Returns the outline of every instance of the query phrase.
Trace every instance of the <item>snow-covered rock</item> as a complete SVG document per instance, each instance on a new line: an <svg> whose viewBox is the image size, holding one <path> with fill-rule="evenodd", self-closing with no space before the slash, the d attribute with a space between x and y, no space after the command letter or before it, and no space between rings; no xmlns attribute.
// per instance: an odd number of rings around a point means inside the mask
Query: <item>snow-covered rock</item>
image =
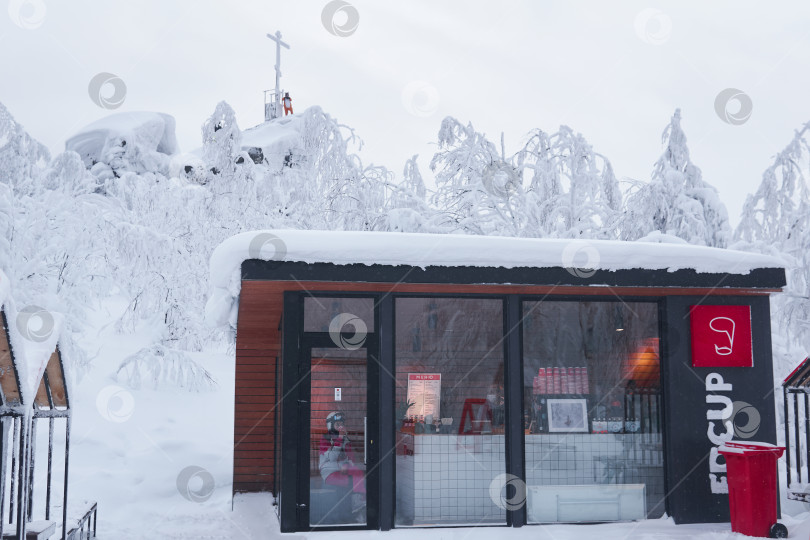
<svg viewBox="0 0 810 540"><path fill-rule="evenodd" d="M265 160L272 168L278 168L284 165L290 165L290 161L293 157L304 153L304 144L302 138L302 132L304 128L304 119L300 116L288 116L261 124L255 127L242 131L241 148L249 153L254 162L260 163Z"/></svg>
<svg viewBox="0 0 810 540"><path fill-rule="evenodd" d="M193 153L180 153L172 156L169 167L169 175L173 178L182 178L194 183L203 185L207 183L208 179L207 169L203 160L197 155Z"/></svg>
<svg viewBox="0 0 810 540"><path fill-rule="evenodd" d="M113 171L152 172L166 172L170 156L178 152L178 147L175 132L175 119L168 114L153 112L123 112L110 115L87 125L66 141L66 150L74 151L80 155L86 167L90 168L99 163L106 163Z"/></svg>

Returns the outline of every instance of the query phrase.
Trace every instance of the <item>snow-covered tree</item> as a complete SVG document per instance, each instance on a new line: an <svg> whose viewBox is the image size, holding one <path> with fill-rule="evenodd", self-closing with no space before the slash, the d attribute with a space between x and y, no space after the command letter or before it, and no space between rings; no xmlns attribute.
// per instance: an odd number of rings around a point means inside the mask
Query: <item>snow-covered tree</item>
<svg viewBox="0 0 810 540"><path fill-rule="evenodd" d="M431 158L430 167L435 173L437 189L432 198L432 202L440 213L440 224L449 232L464 232L483 235L500 234L518 236L523 227L518 206L522 188L518 173L485 135L476 131L470 122L465 126L452 117L447 117L442 122L438 137L439 151Z"/></svg>
<svg viewBox="0 0 810 540"><path fill-rule="evenodd" d="M773 301L773 310L786 335L786 344L797 343L805 352L810 352L810 194L805 177L810 171L810 121L795 132L794 137L786 147L776 155L771 165L764 171L761 184L754 194L748 196L744 205L740 223L735 232L735 237L738 241L734 248L753 250L775 255L780 255L790 263L787 272L788 286L782 294L776 296Z"/></svg>
<svg viewBox="0 0 810 540"><path fill-rule="evenodd" d="M158 329L158 339L119 371L124 383L159 373L173 373L178 385L193 388L200 373L190 358L178 356L216 342L220 334L211 332L203 322L209 256L223 239L246 230L286 228L394 230L389 212L393 200L408 200L407 206L416 214L425 210L425 190L417 171L410 178L414 184L400 189L392 174L382 166L364 165L354 150L362 144L353 132L316 107L295 116L286 126L281 150L289 157L282 166L265 159L256 164L241 143L241 135L233 110L223 101L203 126L203 152L200 158L162 153L172 151L153 137L140 149L138 137L127 137L126 152L121 154L109 132L118 125L126 125L127 118L111 118L104 132L93 126L90 147L76 143L84 152L104 158L100 161L69 150L50 160L45 149L23 130L4 109L0 107L2 174L0 181L0 267L10 276L19 305L35 304L66 314L71 334L80 329L87 308L115 293L127 302L114 327L123 332L131 332L146 324ZM129 159L147 153L161 153L161 167L144 167L145 160ZM173 140L173 119L165 117L160 137ZM171 363L159 357L158 350L174 351Z"/></svg>
<svg viewBox="0 0 810 540"><path fill-rule="evenodd" d="M0 182L10 185L16 190L24 190L38 175L50 160L50 155L46 147L37 141L26 132L22 125L18 124L4 105L0 102Z"/></svg>
<svg viewBox="0 0 810 540"><path fill-rule="evenodd" d="M414 155L405 163L402 180L398 183L392 182L388 184L390 195L387 203L384 230L399 232L432 232L434 228L432 223L435 213L428 203L427 198L427 190L417 162L418 155Z"/></svg>
<svg viewBox="0 0 810 540"><path fill-rule="evenodd" d="M582 135L565 126L561 126L557 132L550 135L538 129L532 132L516 158L518 169L531 171L531 180L526 192L525 212L528 217L527 228L532 236L568 238L615 238L622 197L611 164L603 155L596 153Z"/></svg>
<svg viewBox="0 0 810 540"><path fill-rule="evenodd" d="M203 147L203 158L211 167L211 172L215 175L222 175L228 178L237 171L236 159L241 150L241 132L237 124L235 112L226 101L221 101L217 105L213 114L205 122L202 127Z"/></svg>
<svg viewBox="0 0 810 540"><path fill-rule="evenodd" d="M432 200L445 219L444 224L448 230L458 230L474 234L499 234L509 236L556 237L567 238L615 238L616 223L621 203L621 195L609 161L592 149L583 136L564 126L551 136L540 130L533 131L524 145L516 154L507 158L502 137L500 150L482 134L475 131L471 124L465 126L452 118L445 118L439 134L439 151L433 157L431 168L436 171L437 191Z"/></svg>
<svg viewBox="0 0 810 540"><path fill-rule="evenodd" d="M169 179L159 173L122 173L119 178L106 178L101 186L111 204L120 208L121 216L105 235L116 248L109 254L110 272L120 283L129 304L117 325L121 331L128 332L147 321L162 326L161 343L174 350L198 350L216 338L203 324L205 297L198 292L207 289L208 260L214 248L227 237L247 230L282 228L384 230L388 202L386 197L394 178L383 166L365 166L350 147L359 141L351 130L342 126L318 108L312 108L298 115L283 127L284 132L272 131L280 126L266 125L268 140L275 141L283 134L283 148L268 148L266 155L275 150L294 157L280 167L265 160L255 165L246 151L235 144L238 136L224 137L225 147L210 144L200 163L193 163L192 167L207 170L233 163L231 172L212 175L207 185L199 185L186 175ZM219 104L217 113L207 122L204 131L220 123L224 127L212 132L218 134L237 125L227 104ZM184 157L170 168L176 173L184 172L188 158Z"/></svg>
<svg viewBox="0 0 810 540"><path fill-rule="evenodd" d="M111 283L104 270L107 250L105 235L112 211L104 197L95 193L96 184L77 154L69 152L59 155L48 164L47 151L15 122L9 113L0 105L4 125L7 144L0 149L3 160L0 169L4 174L0 181L0 266L10 280L12 295L18 308L33 306L64 315L65 324L61 338L62 348L76 369L81 370L86 362L81 349L75 346L75 337L83 329L87 310L94 298L109 291Z"/></svg>
<svg viewBox="0 0 810 540"><path fill-rule="evenodd" d="M810 164L810 155L808 137L810 130L810 121L796 131L790 143L776 155L772 163L763 173L762 181L755 194L748 196L744 205L741 220L735 234L736 238L748 242L762 242L769 243L775 241L795 240L802 230L798 226L798 220L802 218L801 205L805 203L810 195L805 178L805 172Z"/></svg>
<svg viewBox="0 0 810 540"><path fill-rule="evenodd" d="M701 170L691 161L685 135L681 127L681 111L677 108L662 136L665 150L655 164L650 182L633 186L627 197L624 217L621 228L621 238L627 240L635 240L654 232L672 235L683 239L690 243L715 247L726 247L731 237L731 231L726 210L715 188L702 179Z"/></svg>

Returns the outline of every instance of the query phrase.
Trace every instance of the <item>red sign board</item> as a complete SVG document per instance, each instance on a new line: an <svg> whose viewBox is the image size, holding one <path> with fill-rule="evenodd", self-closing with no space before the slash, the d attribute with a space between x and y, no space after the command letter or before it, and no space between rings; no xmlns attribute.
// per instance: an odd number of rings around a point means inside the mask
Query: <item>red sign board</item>
<svg viewBox="0 0 810 540"><path fill-rule="evenodd" d="M751 320L750 306L740 305L699 305L690 307L692 355L692 367L753 367Z"/></svg>
<svg viewBox="0 0 810 540"><path fill-rule="evenodd" d="M409 380L418 381L424 380L429 381L441 381L441 374L415 374L411 373L409 376Z"/></svg>

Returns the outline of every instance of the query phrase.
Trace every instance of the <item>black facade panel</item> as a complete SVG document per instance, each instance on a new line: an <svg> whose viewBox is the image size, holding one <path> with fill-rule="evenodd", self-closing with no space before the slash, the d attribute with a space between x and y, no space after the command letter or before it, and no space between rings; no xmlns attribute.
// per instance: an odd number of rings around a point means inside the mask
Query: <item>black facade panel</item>
<svg viewBox="0 0 810 540"><path fill-rule="evenodd" d="M667 481L667 510L677 524L694 523L729 522L728 494L718 493L726 481L724 472L719 471L724 463L723 457L714 460L716 444L710 440L709 429L720 438L727 432L724 419L710 420L708 412L722 410L723 404L717 401L729 399L737 405L742 402L752 405L760 415L759 429L744 438L735 435L733 440L776 443L775 410L774 403L769 301L767 297L666 297L663 302L662 341L662 382L664 389L665 462ZM751 305L754 367L692 367L690 319L690 305ZM740 419L732 416L731 420L746 426L748 417L744 415ZM711 461L717 462L713 471Z"/></svg>
<svg viewBox="0 0 810 540"><path fill-rule="evenodd" d="M282 470L275 472L281 476L279 502L280 528L282 532L295 532L297 523L298 473L298 458L301 445L297 438L298 410L298 394L288 390L295 388L298 381L300 344L299 343L299 334L300 302L298 293L284 292L284 310L282 330L282 397L281 401L282 463ZM303 448L309 448L306 443Z"/></svg>
<svg viewBox="0 0 810 540"><path fill-rule="evenodd" d="M329 263L308 263L289 261L266 261L252 259L242 262L242 280L278 280L350 282L415 283L488 284L501 284L638 287L684 287L720 289L725 288L782 288L785 284L785 270L780 268L766 268L756 269L747 274L701 273L688 269L674 271L638 269L612 271L602 270L582 272L576 269L554 268L429 267L352 264L340 265Z"/></svg>
<svg viewBox="0 0 810 540"><path fill-rule="evenodd" d="M396 417L394 403L392 399L379 399L379 409L380 423L379 436L380 442L378 451L380 456L379 467L380 488L379 497L379 526L381 530L389 530L393 528L395 520L396 480L396 448L395 433ZM394 359L395 346L393 329L394 325L394 303L391 295L383 295L378 302L378 319L377 329L379 337L380 353L379 361L381 366L378 371L380 396L395 396L396 386Z"/></svg>
<svg viewBox="0 0 810 540"><path fill-rule="evenodd" d="M505 436L506 458L506 472L518 478L525 479L525 449L523 407L524 399L523 392L524 386L521 341L522 317L520 296L516 295L509 295L506 302L505 317L505 392L510 399L506 399L506 425ZM516 527L522 527L526 522L527 509L525 504L507 512L507 524ZM524 483L516 484L508 489L522 489L522 493L506 493L507 498L514 500L525 500L527 495Z"/></svg>

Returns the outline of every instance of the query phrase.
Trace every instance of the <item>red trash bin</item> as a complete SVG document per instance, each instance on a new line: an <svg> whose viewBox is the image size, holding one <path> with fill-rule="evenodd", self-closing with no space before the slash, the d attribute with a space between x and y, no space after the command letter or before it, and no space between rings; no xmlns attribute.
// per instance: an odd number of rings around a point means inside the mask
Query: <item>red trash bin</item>
<svg viewBox="0 0 810 540"><path fill-rule="evenodd" d="M782 456L785 449L768 443L730 441L721 446L717 451L726 458L731 523L732 531L755 537L787 538L787 530L784 525L777 523L777 459Z"/></svg>

